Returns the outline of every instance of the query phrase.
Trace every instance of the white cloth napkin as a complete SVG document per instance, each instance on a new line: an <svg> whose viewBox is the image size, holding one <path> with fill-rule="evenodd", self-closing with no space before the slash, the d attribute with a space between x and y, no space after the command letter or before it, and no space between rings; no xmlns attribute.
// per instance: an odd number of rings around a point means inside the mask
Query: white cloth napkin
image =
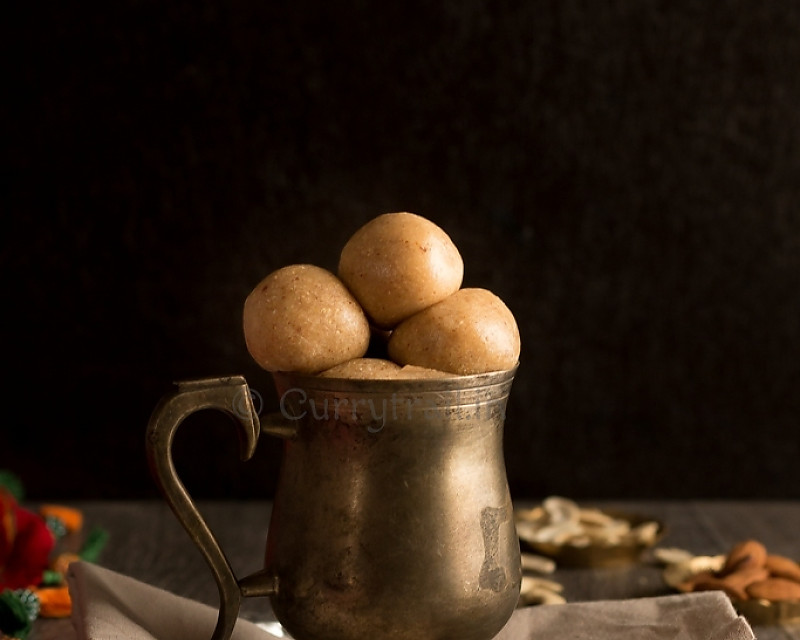
<svg viewBox="0 0 800 640"><path fill-rule="evenodd" d="M517 609L508 623L494 640L552 640L566 638L573 640L670 640L674 639L699 640L754 640L755 636L748 622L736 613L728 597L721 590L696 593L613 601L601 601L530 607Z"/></svg>
<svg viewBox="0 0 800 640"><path fill-rule="evenodd" d="M745 619L737 615L728 598L721 592L698 593L613 601L602 601L529 607L517 609L504 629L496 636L495 640L613 639L618 640L754 640L755 636ZM73 606L72 620L79 640L202 640L209 638L216 623L217 611L211 607L173 594L90 563L76 562L69 566L68 580ZM269 640L276 637L289 637L269 633L253 623L239 619L232 640Z"/></svg>
<svg viewBox="0 0 800 640"><path fill-rule="evenodd" d="M96 565L84 562L73 562L68 569L67 578L72 604L72 621L78 640L206 640L210 638L217 621L217 610L204 604L174 594ZM231 640L268 640L273 637L249 621L239 619L236 624Z"/></svg>

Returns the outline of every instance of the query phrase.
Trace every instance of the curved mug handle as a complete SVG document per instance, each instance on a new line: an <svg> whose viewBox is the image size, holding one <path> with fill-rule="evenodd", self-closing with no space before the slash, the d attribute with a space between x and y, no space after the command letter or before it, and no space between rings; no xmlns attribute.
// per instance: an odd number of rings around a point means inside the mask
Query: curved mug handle
<svg viewBox="0 0 800 640"><path fill-rule="evenodd" d="M176 390L162 397L153 412L147 428L146 447L149 466L162 495L209 565L219 590L220 604L218 619L211 640L228 640L232 634L243 597L273 595L278 587L262 570L239 580L235 576L229 562L216 538L204 520L177 474L172 457L172 445L177 428L191 413L210 408L219 409L233 418L238 426L241 460L249 460L255 451L262 428L247 383L241 375L221 378L211 378L178 382ZM291 427L276 425L264 431L280 437L291 437L295 433Z"/></svg>

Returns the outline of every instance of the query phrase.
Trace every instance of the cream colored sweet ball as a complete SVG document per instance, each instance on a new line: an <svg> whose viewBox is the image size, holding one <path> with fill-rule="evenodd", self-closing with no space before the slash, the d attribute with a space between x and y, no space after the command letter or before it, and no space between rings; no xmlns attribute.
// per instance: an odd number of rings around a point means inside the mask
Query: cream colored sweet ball
<svg viewBox="0 0 800 640"><path fill-rule="evenodd" d="M394 377L398 379L410 379L414 380L429 379L436 379L456 377L455 374L425 367L414 365L405 365L398 370L395 374Z"/></svg>
<svg viewBox="0 0 800 640"><path fill-rule="evenodd" d="M259 365L269 371L294 371L304 373L317 373L351 359L363 356L367 349L370 337L369 323L361 307L344 285L333 273L314 265L301 264L287 266L272 272L255 287L245 300L243 314L244 335L248 351Z"/></svg>
<svg viewBox="0 0 800 640"><path fill-rule="evenodd" d="M412 365L401 366L394 362L380 358L357 358L335 366L320 373L319 377L354 379L362 380L367 379L381 380L396 379L425 379L454 377L454 374L418 366Z"/></svg>
<svg viewBox="0 0 800 640"><path fill-rule="evenodd" d="M379 358L357 358L340 364L333 367L320 373L321 377L345 378L350 379L389 379L394 377L396 373L400 371L401 367L397 364L388 360Z"/></svg>
<svg viewBox="0 0 800 640"><path fill-rule="evenodd" d="M459 289L463 277L464 267L461 255L449 236L437 225L424 217L408 212L381 214L357 230L342 249L337 274L353 293L375 325L384 328L391 328L415 313L442 300Z"/></svg>
<svg viewBox="0 0 800 640"><path fill-rule="evenodd" d="M410 364L462 375L510 369L517 364L520 353L520 334L513 314L499 297L487 290L476 288L465 288L405 320L392 332L387 349L392 360L404 365Z"/></svg>

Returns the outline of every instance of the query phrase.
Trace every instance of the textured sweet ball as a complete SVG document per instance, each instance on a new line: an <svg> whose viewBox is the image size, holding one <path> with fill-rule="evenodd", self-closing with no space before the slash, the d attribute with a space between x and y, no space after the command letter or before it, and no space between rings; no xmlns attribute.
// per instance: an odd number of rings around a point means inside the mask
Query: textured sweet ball
<svg viewBox="0 0 800 640"><path fill-rule="evenodd" d="M319 374L322 377L345 378L350 379L391 379L402 368L397 364L386 359L374 358L357 358L337 365Z"/></svg>
<svg viewBox="0 0 800 640"><path fill-rule="evenodd" d="M454 377L454 374L412 365L401 366L389 360L378 358L365 357L353 359L335 366L320 373L320 377L334 378L387 380L392 379L425 379Z"/></svg>
<svg viewBox="0 0 800 640"><path fill-rule="evenodd" d="M392 328L408 317L444 299L460 288L464 269L462 257L448 235L432 221L412 213L399 212L382 214L368 222L353 234L342 250L337 274L353 293L375 325L382 328Z"/></svg>
<svg viewBox="0 0 800 640"><path fill-rule="evenodd" d="M284 267L271 273L256 286L245 300L243 314L244 335L248 351L260 366L269 371L293 371L303 373L317 373L351 359L363 356L369 343L370 331L368 320L358 303L340 280L329 271L312 265L301 264Z"/></svg>
<svg viewBox="0 0 800 640"><path fill-rule="evenodd" d="M394 377L398 379L418 380L425 379L438 379L455 377L455 374L450 373L430 368L413 365L405 365L397 371Z"/></svg>
<svg viewBox="0 0 800 640"><path fill-rule="evenodd" d="M514 316L501 299L487 289L465 288L407 319L394 330L389 340L388 351L392 360L404 365L410 364L462 375L509 369L516 365L520 354L520 336Z"/></svg>

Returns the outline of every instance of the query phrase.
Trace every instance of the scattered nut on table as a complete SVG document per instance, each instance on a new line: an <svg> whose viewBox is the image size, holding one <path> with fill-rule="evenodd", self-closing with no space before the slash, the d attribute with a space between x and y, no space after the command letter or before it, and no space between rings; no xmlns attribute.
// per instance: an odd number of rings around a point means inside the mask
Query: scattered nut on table
<svg viewBox="0 0 800 640"><path fill-rule="evenodd" d="M555 561L546 557L530 553L521 553L521 560L522 569L524 574L522 578L518 606L554 604L562 604L567 601L562 594L563 586L554 580L530 575L530 573L551 574L557 569Z"/></svg>
<svg viewBox="0 0 800 640"><path fill-rule="evenodd" d="M521 562L523 571L532 571L544 574L550 574L554 572L556 568L556 562L549 558L535 554L527 553L521 553Z"/></svg>
<svg viewBox="0 0 800 640"><path fill-rule="evenodd" d="M567 601L562 594L563 590L563 585L555 581L531 576L522 576L520 592L520 605L540 605L563 604Z"/></svg>

